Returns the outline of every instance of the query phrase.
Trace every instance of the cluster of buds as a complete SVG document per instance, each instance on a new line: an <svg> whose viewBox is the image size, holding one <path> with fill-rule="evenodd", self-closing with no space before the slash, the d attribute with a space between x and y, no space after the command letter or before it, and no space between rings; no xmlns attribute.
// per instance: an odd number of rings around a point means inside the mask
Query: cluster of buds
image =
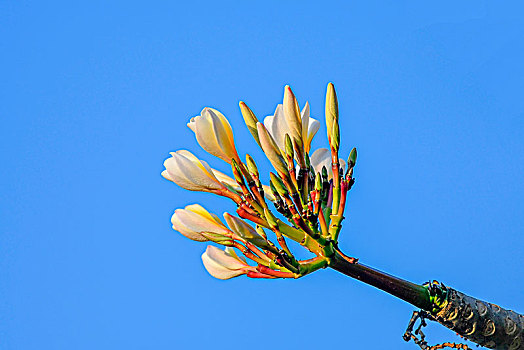
<svg viewBox="0 0 524 350"><path fill-rule="evenodd" d="M244 161L240 158L235 145L231 125L223 114L213 108L205 108L187 124L194 133L199 144L207 152L231 164L232 176L221 173L186 150L175 151L164 163L165 169L161 174L167 179L188 190L209 192L232 199L237 205L236 212L239 218L228 213L223 214L225 222L196 203L176 210L172 218L173 228L194 241L209 241L225 247L225 251L209 245L202 257L204 265L210 274L217 278L226 279L242 275L254 278L297 278L329 265L336 250L348 192L354 183L353 172L357 155L355 147L351 150L347 163L339 158L340 139L338 103L334 86L330 82L327 89L325 111L329 148L320 148L311 153L311 143L320 126L319 122L311 117L308 102L301 111L297 100L290 87L285 87L283 103L278 105L274 114L266 117L262 123L244 102L239 103L244 120L250 132L269 160L275 170L269 174L269 185L264 185L254 159L247 153ZM288 239L299 243L315 255L311 260L297 260L287 244ZM276 238L274 243L267 234ZM357 262L352 258L347 258L349 262Z"/></svg>

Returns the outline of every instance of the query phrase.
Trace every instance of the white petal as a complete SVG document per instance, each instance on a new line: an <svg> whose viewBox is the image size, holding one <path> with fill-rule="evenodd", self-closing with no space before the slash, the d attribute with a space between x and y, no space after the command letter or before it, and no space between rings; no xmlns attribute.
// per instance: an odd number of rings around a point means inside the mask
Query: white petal
<svg viewBox="0 0 524 350"><path fill-rule="evenodd" d="M278 104L276 108L274 116L267 116L264 120L264 124L266 128L275 141L279 148L279 149L284 150L285 146L285 134L291 134L287 125L285 118L282 104Z"/></svg>
<svg viewBox="0 0 524 350"><path fill-rule="evenodd" d="M230 255L225 251L218 248L214 246L208 246L205 253L209 258L218 264L228 269L234 270L243 269L248 266L243 262L237 259Z"/></svg>
<svg viewBox="0 0 524 350"><path fill-rule="evenodd" d="M217 180L215 176L214 175L213 169L209 166L207 162L198 158L193 154L190 152L186 150L180 150L174 153L181 155L190 160L197 166L202 169L205 173L216 180Z"/></svg>
<svg viewBox="0 0 524 350"><path fill-rule="evenodd" d="M230 164L232 158L238 158L235 147L233 137L232 129L229 123L225 117L218 111L211 108L207 108L206 111L207 115L212 119L212 123L217 142L224 156L221 158Z"/></svg>
<svg viewBox="0 0 524 350"><path fill-rule="evenodd" d="M333 175L332 170L332 166L331 153L329 149L325 148L319 148L313 153L310 158L311 164L315 170L315 173L319 172L322 173L322 167L325 166L328 172L328 179L332 179ZM345 160L339 159L339 163L344 171L346 165Z"/></svg>
<svg viewBox="0 0 524 350"><path fill-rule="evenodd" d="M181 187L185 189L197 191L198 190L202 190L201 186L197 186L193 181L187 178L183 171L179 166L174 157L172 157L167 159L164 163L166 170L162 174L165 178L175 183Z"/></svg>
<svg viewBox="0 0 524 350"><path fill-rule="evenodd" d="M311 155L310 160L311 164L314 168L316 173L317 172L321 172L322 168L322 166L326 166L327 169L329 167L325 165L331 163L331 154L329 149L325 148L320 148L316 150L315 150L313 154Z"/></svg>
<svg viewBox="0 0 524 350"><path fill-rule="evenodd" d="M346 167L346 163L343 159L339 158L339 164L342 169L342 172L345 172Z"/></svg>
<svg viewBox="0 0 524 350"><path fill-rule="evenodd" d="M168 171L167 170L163 170L161 174L164 178L170 181L173 181L172 177L170 176Z"/></svg>
<svg viewBox="0 0 524 350"><path fill-rule="evenodd" d="M173 229L179 232L186 237L192 240L197 241L203 242L204 241L208 241L208 239L199 233L186 228L186 227L180 220L177 214L176 213L172 216L171 220Z"/></svg>
<svg viewBox="0 0 524 350"><path fill-rule="evenodd" d="M164 177L176 183L180 186L188 190L201 191L217 189L223 187L216 178L208 164L204 161L200 160L190 152L185 150L179 150L179 151L172 153L172 158L167 159L164 163L167 173Z"/></svg>
<svg viewBox="0 0 524 350"><path fill-rule="evenodd" d="M196 131L196 128L195 123L196 125L195 118L197 117L192 117L188 123L187 124L188 128L192 130L195 134Z"/></svg>
<svg viewBox="0 0 524 350"><path fill-rule="evenodd" d="M307 139L309 127L309 123L310 109L309 104L307 101L301 112L302 128L302 136L304 141L308 140Z"/></svg>
<svg viewBox="0 0 524 350"><path fill-rule="evenodd" d="M175 212L174 217L176 217L181 225L183 225L186 230L190 230L196 232L207 232L221 234L225 235L229 234L229 230L222 224L215 221L215 219L209 216L204 216L189 210L177 209Z"/></svg>
<svg viewBox="0 0 524 350"><path fill-rule="evenodd" d="M216 278L220 279L225 280L245 274L245 270L231 270L226 268L210 258L207 254L207 250L202 256L202 261L205 267L209 274Z"/></svg>
<svg viewBox="0 0 524 350"><path fill-rule="evenodd" d="M175 183L184 188L191 190L213 190L222 188L222 186L214 176L209 166L206 167L207 163L203 162L195 162L182 155L181 150L171 158L167 160L164 164L167 170Z"/></svg>
<svg viewBox="0 0 524 350"><path fill-rule="evenodd" d="M313 118L309 118L308 131L308 139L312 139L318 131L320 127L320 122L317 120Z"/></svg>
<svg viewBox="0 0 524 350"><path fill-rule="evenodd" d="M185 207L185 209L200 215L204 217L209 220L213 220L214 221L219 225L225 226L221 220L216 215L209 212L199 204L193 204Z"/></svg>

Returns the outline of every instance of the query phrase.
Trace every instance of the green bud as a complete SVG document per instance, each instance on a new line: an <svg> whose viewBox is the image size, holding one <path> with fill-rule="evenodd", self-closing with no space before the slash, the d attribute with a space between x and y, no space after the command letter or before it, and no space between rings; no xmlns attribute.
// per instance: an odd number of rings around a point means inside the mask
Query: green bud
<svg viewBox="0 0 524 350"><path fill-rule="evenodd" d="M264 210L264 215L267 221L271 228L278 228L278 220L271 212L271 211L266 208Z"/></svg>
<svg viewBox="0 0 524 350"><path fill-rule="evenodd" d="M351 168L355 166L357 157L357 152L356 148L353 148L350 153L348 160L348 168Z"/></svg>
<svg viewBox="0 0 524 350"><path fill-rule="evenodd" d="M285 136L285 148L286 156L292 159L294 157L293 144L289 135L289 134L286 133Z"/></svg>
<svg viewBox="0 0 524 350"><path fill-rule="evenodd" d="M256 225L256 231L258 234L266 239L267 239L267 236L262 226L258 225Z"/></svg>
<svg viewBox="0 0 524 350"><path fill-rule="evenodd" d="M328 138L330 138L330 135L333 128L333 123L339 119L338 110L338 102L334 86L332 83L329 83L327 88L325 106L325 111L326 123L328 134Z"/></svg>
<svg viewBox="0 0 524 350"><path fill-rule="evenodd" d="M274 261L270 261L269 266L272 269L277 270L281 268L281 266Z"/></svg>
<svg viewBox="0 0 524 350"><path fill-rule="evenodd" d="M270 175L270 179L277 191L280 196L284 196L288 195L288 191L285 186L281 179L278 176L271 172Z"/></svg>
<svg viewBox="0 0 524 350"><path fill-rule="evenodd" d="M324 182L327 182L328 180L328 172L326 167L324 165L322 168L322 178Z"/></svg>
<svg viewBox="0 0 524 350"><path fill-rule="evenodd" d="M254 138L257 143L258 143L260 147L261 145L258 134L257 125L258 120L254 113L251 110L243 101L240 101L239 104L246 126L247 125L248 129Z"/></svg>
<svg viewBox="0 0 524 350"><path fill-rule="evenodd" d="M322 189L322 177L320 173L319 172L316 174L315 183L315 190L320 192Z"/></svg>
<svg viewBox="0 0 524 350"><path fill-rule="evenodd" d="M253 158L248 154L246 154L246 162L248 170L253 176L258 177L259 175L259 173L255 162Z"/></svg>
<svg viewBox="0 0 524 350"><path fill-rule="evenodd" d="M245 185L243 176L242 175L241 170L239 167L237 162L233 159L232 159L231 163L232 167L232 171L235 179L239 184L243 184Z"/></svg>
<svg viewBox="0 0 524 350"><path fill-rule="evenodd" d="M302 123L300 109L297 100L290 87L286 86L285 88L283 106L285 121L288 127L288 131L290 132L290 136L292 140L296 140L298 147L301 151L303 150L302 131ZM297 149L294 150L298 153Z"/></svg>
<svg viewBox="0 0 524 350"><path fill-rule="evenodd" d="M270 180L270 188L275 198L279 198L278 192L273 182L273 181Z"/></svg>

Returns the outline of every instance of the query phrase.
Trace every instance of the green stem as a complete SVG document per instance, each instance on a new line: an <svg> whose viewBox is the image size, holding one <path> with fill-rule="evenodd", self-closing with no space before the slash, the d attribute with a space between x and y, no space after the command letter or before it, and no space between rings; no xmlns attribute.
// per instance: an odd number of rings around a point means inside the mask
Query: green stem
<svg viewBox="0 0 524 350"><path fill-rule="evenodd" d="M380 289L405 301L419 308L429 311L431 311L432 305L429 299L429 295L427 288L388 274L357 262L352 264L343 253L337 250L329 265L332 268L344 274Z"/></svg>
<svg viewBox="0 0 524 350"><path fill-rule="evenodd" d="M300 262L300 266L299 269L301 277L311 273L319 269L327 267L328 263L327 259L323 257L319 256L317 257L309 260L303 261Z"/></svg>

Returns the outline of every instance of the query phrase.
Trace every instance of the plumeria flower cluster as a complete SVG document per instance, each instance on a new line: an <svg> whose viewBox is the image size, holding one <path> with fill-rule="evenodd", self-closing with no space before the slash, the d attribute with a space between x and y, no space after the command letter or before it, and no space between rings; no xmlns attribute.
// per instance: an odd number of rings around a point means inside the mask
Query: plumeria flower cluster
<svg viewBox="0 0 524 350"><path fill-rule="evenodd" d="M216 170L187 150L175 151L164 163L163 177L187 190L209 192L231 199L236 205L236 216L224 212L223 220L198 204L189 205L183 209L177 209L172 217L173 228L189 239L201 242L209 241L225 247L224 251L213 245L208 246L202 257L203 264L209 273L216 278L225 279L243 275L254 278L297 278L329 265L335 253L346 203L347 194L354 182L353 171L356 161L356 148L352 149L346 162L339 158L340 138L338 104L334 86L330 83L327 88L325 112L329 148L320 148L311 153L311 143L320 126L320 122L310 116L310 108L307 101L302 109L289 86L285 86L283 103L278 105L273 115L268 116L261 122L244 102L239 103L241 112L248 129L274 168L274 172L270 172L268 185L263 184L255 160L248 154L241 158L235 145L232 128L226 117L217 110L207 107L197 116L191 118L187 126L193 131L200 146L206 151L231 165L231 176ZM289 248L286 240L294 240L316 255L311 260L297 260ZM354 263L357 259L345 257L349 262ZM270 231L275 238L275 242L267 235Z"/></svg>

